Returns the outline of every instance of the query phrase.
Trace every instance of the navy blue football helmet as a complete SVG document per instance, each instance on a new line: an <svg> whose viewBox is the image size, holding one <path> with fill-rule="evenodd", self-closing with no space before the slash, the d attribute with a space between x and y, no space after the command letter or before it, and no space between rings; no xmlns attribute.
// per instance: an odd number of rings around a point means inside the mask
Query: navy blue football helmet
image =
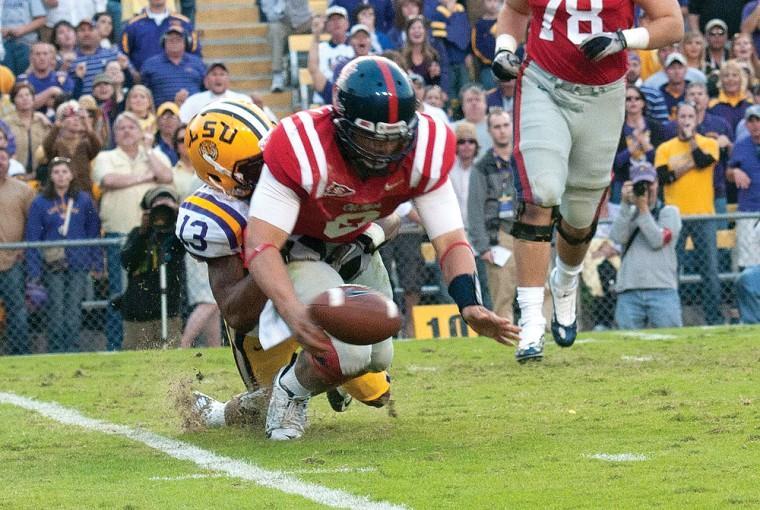
<svg viewBox="0 0 760 510"><path fill-rule="evenodd" d="M333 96L334 116L338 144L342 152L363 179L370 177L388 175L390 163L401 160L412 148L417 126L416 99L413 87L406 73L397 65L388 59L377 56L355 58L345 66L336 82Z"/></svg>

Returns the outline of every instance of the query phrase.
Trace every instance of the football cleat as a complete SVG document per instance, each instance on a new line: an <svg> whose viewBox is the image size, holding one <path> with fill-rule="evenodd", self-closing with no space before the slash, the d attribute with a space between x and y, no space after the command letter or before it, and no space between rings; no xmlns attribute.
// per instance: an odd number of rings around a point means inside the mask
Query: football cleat
<svg viewBox="0 0 760 510"><path fill-rule="evenodd" d="M205 426L211 428L221 427L225 425L225 403L219 401L209 396L197 391L193 391L192 394L194 399L193 406L194 410L200 418Z"/></svg>
<svg viewBox="0 0 760 510"><path fill-rule="evenodd" d="M577 284L570 289L565 290L556 288L554 282L557 269L556 266L552 271L549 278L549 285L551 293L553 305L553 312L551 324L552 334L555 342L562 347L572 347L577 335L576 302L577 294Z"/></svg>
<svg viewBox="0 0 760 510"><path fill-rule="evenodd" d="M279 441L297 439L302 436L307 425L307 410L310 397L296 397L280 385L280 376L289 366L280 370L274 379L271 396L267 413L266 426L266 434L269 439Z"/></svg>
<svg viewBox="0 0 760 510"><path fill-rule="evenodd" d="M529 361L542 361L543 357L544 342L543 335L542 335L537 342L520 342L516 350L515 355L516 361L522 364L524 364Z"/></svg>
<svg viewBox="0 0 760 510"><path fill-rule="evenodd" d="M343 412L347 410L353 399L342 387L337 387L326 392L326 396L331 407L336 412Z"/></svg>

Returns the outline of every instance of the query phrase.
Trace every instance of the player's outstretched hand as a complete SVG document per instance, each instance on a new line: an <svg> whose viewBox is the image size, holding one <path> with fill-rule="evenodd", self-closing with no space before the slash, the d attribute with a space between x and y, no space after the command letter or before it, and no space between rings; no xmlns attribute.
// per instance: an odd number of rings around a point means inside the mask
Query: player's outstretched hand
<svg viewBox="0 0 760 510"><path fill-rule="evenodd" d="M306 350L316 355L325 351L331 341L322 328L315 324L311 319L309 315L308 308L302 304L299 306L289 307L290 309L285 313L280 312L283 317L290 327L298 343Z"/></svg>
<svg viewBox="0 0 760 510"><path fill-rule="evenodd" d="M462 311L462 316L468 325L480 335L490 337L503 344L514 346L519 339L520 328L516 325L512 324L508 319L501 317L484 307L479 305L475 306L467 306Z"/></svg>
<svg viewBox="0 0 760 510"><path fill-rule="evenodd" d="M599 61L606 57L619 52L627 48L627 42L624 35L621 30L614 32L603 32L592 35L587 38L580 44L580 48L584 53L587 58L595 62Z"/></svg>

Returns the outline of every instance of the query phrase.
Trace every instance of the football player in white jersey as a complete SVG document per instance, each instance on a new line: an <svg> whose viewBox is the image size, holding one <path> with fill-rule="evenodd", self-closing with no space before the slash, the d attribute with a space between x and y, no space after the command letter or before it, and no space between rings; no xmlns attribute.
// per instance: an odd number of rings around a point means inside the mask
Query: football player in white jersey
<svg viewBox="0 0 760 510"><path fill-rule="evenodd" d="M223 403L199 392L194 392L195 408L205 426L242 425L257 425L263 422L272 380L279 368L288 363L298 347L297 341L289 340L267 350L263 350L257 336L258 319L267 299L259 289L243 264L243 238L247 222L250 196L258 180L263 164L261 141L273 127L266 114L253 104L234 100L221 100L206 106L190 121L185 134L185 143L197 175L205 184L183 202L179 210L176 234L193 256L207 262L211 288L225 321L225 332L230 342L237 367L247 390ZM358 377L327 395L331 405L337 411L343 411L353 398L373 407L382 407L390 399L390 382L387 373L381 372ZM385 239L386 229L389 235L398 229L398 219L392 216L385 219L365 238L338 254L331 254L330 261L349 281ZM308 251L309 241L294 240L302 251Z"/></svg>

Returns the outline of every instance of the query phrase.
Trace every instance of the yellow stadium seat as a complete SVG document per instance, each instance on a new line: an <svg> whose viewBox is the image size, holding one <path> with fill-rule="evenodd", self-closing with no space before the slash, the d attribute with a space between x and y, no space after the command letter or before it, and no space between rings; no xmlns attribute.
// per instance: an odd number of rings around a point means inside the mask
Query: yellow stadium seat
<svg viewBox="0 0 760 510"><path fill-rule="evenodd" d="M299 77L299 67L305 67L307 63L308 53L312 39L312 34L295 34L288 37L288 45L290 68L290 74L291 86L297 86ZM329 34L322 34L321 41L329 40Z"/></svg>

